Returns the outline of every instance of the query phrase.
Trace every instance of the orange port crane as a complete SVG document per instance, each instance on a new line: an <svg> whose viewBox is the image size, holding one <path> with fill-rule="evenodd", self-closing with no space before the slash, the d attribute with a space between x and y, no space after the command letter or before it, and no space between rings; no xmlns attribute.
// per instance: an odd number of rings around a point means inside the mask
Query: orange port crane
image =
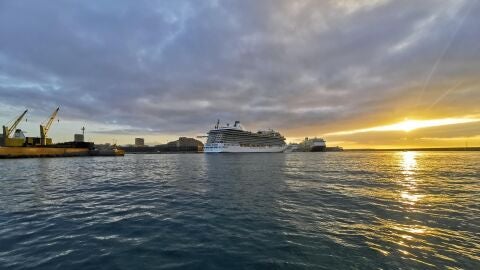
<svg viewBox="0 0 480 270"><path fill-rule="evenodd" d="M28 111L29 110L25 110L19 117L17 117L13 124L9 127L8 124L3 126L3 135L4 139L9 138L12 133L16 128Z"/></svg>
<svg viewBox="0 0 480 270"><path fill-rule="evenodd" d="M52 114L49 119L48 119L40 125L40 133L41 145L47 145L47 134L59 110L59 107L57 107L57 108Z"/></svg>

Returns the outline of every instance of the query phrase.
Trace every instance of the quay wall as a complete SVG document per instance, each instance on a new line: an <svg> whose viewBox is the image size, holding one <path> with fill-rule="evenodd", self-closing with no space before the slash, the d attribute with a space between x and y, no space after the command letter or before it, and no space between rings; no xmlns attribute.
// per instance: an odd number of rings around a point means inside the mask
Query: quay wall
<svg viewBox="0 0 480 270"><path fill-rule="evenodd" d="M89 156L89 148L74 148L52 147L0 147L0 158L16 158L39 157L60 157L83 156Z"/></svg>

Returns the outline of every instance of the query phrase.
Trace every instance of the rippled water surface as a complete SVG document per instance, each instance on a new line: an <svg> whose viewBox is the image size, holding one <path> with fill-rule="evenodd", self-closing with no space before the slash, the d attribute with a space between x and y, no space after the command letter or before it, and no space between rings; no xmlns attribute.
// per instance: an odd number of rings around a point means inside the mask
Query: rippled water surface
<svg viewBox="0 0 480 270"><path fill-rule="evenodd" d="M0 269L312 269L431 269L480 269L480 153L470 152L345 152L339 153L242 154L206 155L202 154L162 155L128 155L123 158L112 157L0 160Z"/></svg>

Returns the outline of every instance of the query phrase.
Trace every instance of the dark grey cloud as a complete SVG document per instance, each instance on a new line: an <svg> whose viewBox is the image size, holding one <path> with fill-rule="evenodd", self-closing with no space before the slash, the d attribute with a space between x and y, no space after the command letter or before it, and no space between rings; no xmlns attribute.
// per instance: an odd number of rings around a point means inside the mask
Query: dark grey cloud
<svg viewBox="0 0 480 270"><path fill-rule="evenodd" d="M69 118L130 126L131 130L151 130L161 132L197 132L207 129L217 118L243 121L249 126L294 130L307 127L322 131L324 127L353 127L358 120L385 119L385 110L393 117L400 117L406 109L423 115L452 113L469 114L480 113L479 108L471 101L480 99L478 85L480 65L480 19L475 15L480 13L480 5L475 1L312 1L148 1L0 1L0 103L30 108L45 113L60 104L64 117ZM458 82L462 82L460 89L449 94L435 106L430 105ZM426 88L424 83L436 62L440 63Z"/></svg>

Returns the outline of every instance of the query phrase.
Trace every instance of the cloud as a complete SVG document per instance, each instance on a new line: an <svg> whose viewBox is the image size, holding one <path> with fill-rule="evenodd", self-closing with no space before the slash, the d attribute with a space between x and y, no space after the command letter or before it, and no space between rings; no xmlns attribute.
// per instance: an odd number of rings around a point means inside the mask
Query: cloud
<svg viewBox="0 0 480 270"><path fill-rule="evenodd" d="M478 39L480 32L479 6L477 2L467 5L467 1L263 1L142 1L70 1L58 3L47 1L12 1L0 3L0 103L14 107L27 107L45 115L60 104L64 118L107 125L113 123L125 126L128 131L140 130L170 133L197 133L208 129L217 119L242 120L249 128L268 127L279 129L289 136L314 135L378 125L406 117L405 112L423 116L451 117L478 113L479 88L480 50ZM448 90L461 81L461 85L453 91ZM436 62L438 67L431 71Z"/></svg>

